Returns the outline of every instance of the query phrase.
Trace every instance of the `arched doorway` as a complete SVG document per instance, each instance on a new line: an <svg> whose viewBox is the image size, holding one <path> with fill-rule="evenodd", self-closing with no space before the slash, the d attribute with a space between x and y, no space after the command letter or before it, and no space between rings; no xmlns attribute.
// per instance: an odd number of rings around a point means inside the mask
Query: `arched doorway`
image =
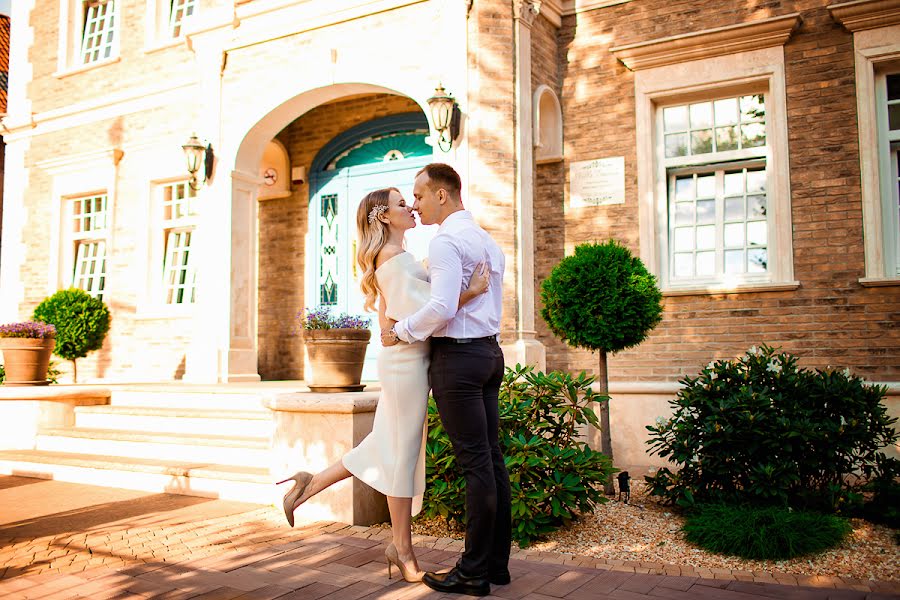
<svg viewBox="0 0 900 600"><path fill-rule="evenodd" d="M356 225L356 211L360 200L369 191L386 187L397 187L408 201L412 203L412 186L415 173L432 160L432 149L425 141L429 131L426 116L419 111L374 119L351 128L334 138L320 150L310 168L309 232L307 253L306 294L308 305L327 306L335 313L363 314L363 298L359 288L359 274L355 259L357 238ZM436 231L436 226L425 227L420 225L407 234L407 249L420 259L425 258L429 241ZM377 354L380 347L377 338L380 333L376 315L372 314L373 342L369 345L362 379L375 379Z"/></svg>

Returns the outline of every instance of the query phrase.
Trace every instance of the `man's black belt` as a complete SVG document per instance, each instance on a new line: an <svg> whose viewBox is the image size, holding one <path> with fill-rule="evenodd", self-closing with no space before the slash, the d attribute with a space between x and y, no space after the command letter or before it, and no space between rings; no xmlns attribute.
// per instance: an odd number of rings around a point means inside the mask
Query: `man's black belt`
<svg viewBox="0 0 900 600"><path fill-rule="evenodd" d="M454 344L465 344L484 341L497 341L497 336L494 335L476 338L464 338L442 337L435 337L431 338L432 342Z"/></svg>

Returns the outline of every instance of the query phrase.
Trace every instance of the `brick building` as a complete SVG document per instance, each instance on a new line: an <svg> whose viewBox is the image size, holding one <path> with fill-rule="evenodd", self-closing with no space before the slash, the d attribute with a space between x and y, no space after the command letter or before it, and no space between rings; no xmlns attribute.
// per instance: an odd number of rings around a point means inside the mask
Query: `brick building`
<svg viewBox="0 0 900 600"><path fill-rule="evenodd" d="M380 0L375 2L320 0L98 0L16 1L12 18L12 78L4 134L7 148L0 286L0 321L26 319L41 298L73 284L102 297L114 314L107 344L78 368L90 380L219 382L303 378L303 351L294 329L297 310L324 302L355 313L362 307L352 271L353 211L363 192L396 184L408 195L415 170L433 159L454 164L463 175L463 199L508 254L502 342L510 360L575 371L594 369L595 357L556 341L539 317L539 283L577 243L617 238L633 249L657 276L665 295L665 318L646 343L609 359L617 451L624 463L643 463L643 426L665 410L679 379L718 357L733 357L762 342L796 353L805 366L839 365L891 387L894 412L900 377L900 227L898 223L898 144L900 140L900 3L889 1L774 0L719 3L681 0ZM427 102L441 84L459 102L461 129L446 151ZM192 191L181 146L193 132L215 155L211 178ZM431 232L421 229L409 247L421 254Z"/></svg>

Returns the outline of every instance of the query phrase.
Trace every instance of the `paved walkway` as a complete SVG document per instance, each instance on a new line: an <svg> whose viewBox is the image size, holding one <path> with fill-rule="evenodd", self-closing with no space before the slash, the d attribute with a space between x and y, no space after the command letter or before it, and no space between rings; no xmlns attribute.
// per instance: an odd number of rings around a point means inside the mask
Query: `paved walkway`
<svg viewBox="0 0 900 600"><path fill-rule="evenodd" d="M396 600L463 598L431 591L426 586L387 579L383 553L389 531L324 522L288 529L280 512L272 507L191 497L120 490L17 477L0 477L0 598L151 598L258 599ZM516 551L510 566L514 581L509 586L494 586L490 598L538 600L599 600L702 599L747 600L780 598L802 600L868 600L900 598L900 585L819 577L782 580L796 585L780 585L771 574L730 571L701 573L671 565L642 566L554 553ZM462 544L457 541L422 536L415 539L422 568L437 569L454 564Z"/></svg>

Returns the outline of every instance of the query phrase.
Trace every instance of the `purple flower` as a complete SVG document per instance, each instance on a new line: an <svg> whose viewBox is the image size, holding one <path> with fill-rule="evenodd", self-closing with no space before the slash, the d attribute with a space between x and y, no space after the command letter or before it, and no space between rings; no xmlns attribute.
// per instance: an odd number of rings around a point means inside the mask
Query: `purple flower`
<svg viewBox="0 0 900 600"><path fill-rule="evenodd" d="M30 322L23 322L0 325L0 338L32 338L43 339L56 337L56 329L54 325L40 322L28 321Z"/></svg>
<svg viewBox="0 0 900 600"><path fill-rule="evenodd" d="M297 317L300 327L304 329L368 329L371 319L363 316L351 315L345 313L335 316L332 314L329 308L320 306L314 309L305 309L298 312Z"/></svg>

